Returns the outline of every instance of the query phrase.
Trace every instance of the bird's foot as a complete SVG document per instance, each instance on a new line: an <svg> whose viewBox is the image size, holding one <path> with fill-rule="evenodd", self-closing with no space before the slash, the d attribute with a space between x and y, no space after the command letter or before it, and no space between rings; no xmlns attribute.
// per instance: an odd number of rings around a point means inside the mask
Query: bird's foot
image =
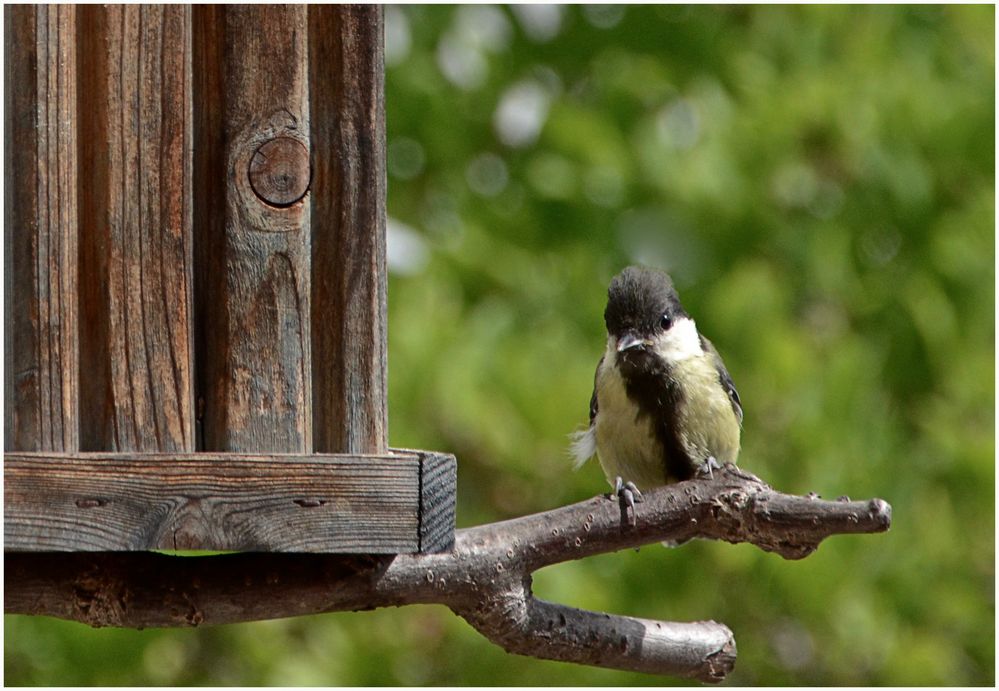
<svg viewBox="0 0 999 691"><path fill-rule="evenodd" d="M619 475L614 482L614 492L620 500L622 514L630 526L636 526L636 513L635 504L642 501L642 494L634 483L630 481L624 481Z"/></svg>
<svg viewBox="0 0 999 691"><path fill-rule="evenodd" d="M722 467L714 456L709 456L706 461L697 468L696 474L701 477L706 477L713 480L713 470L716 469L721 470Z"/></svg>

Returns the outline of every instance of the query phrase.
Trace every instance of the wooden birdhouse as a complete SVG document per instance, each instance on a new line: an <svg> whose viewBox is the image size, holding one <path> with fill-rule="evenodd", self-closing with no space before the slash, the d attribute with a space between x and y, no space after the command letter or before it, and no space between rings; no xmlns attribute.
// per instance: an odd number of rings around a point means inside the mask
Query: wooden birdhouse
<svg viewBox="0 0 999 691"><path fill-rule="evenodd" d="M453 543L456 468L452 455L388 448L386 389L385 147L381 8L369 6L40 6L7 6L5 45L5 549L9 552L67 551L210 550L389 554L443 551Z"/></svg>

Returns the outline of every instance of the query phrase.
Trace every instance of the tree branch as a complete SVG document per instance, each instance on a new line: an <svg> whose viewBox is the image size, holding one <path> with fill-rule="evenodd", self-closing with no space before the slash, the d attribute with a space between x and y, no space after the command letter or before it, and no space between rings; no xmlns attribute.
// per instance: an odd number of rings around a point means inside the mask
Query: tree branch
<svg viewBox="0 0 999 691"><path fill-rule="evenodd" d="M153 627L226 623L418 603L444 603L492 641L513 653L620 669L682 676L709 682L720 682L734 665L736 650L731 630L716 622L672 623L583 611L535 599L531 591L531 573L547 565L662 541L682 542L695 537L751 543L790 559L806 557L829 534L883 532L890 527L891 509L885 501L827 501L778 493L748 473L728 465L711 480L693 480L647 492L637 507L636 526L629 525L616 498L598 497L547 512L457 531L454 550L443 554L377 556L247 553L195 558L146 553L7 553L5 575L6 613L44 614L100 626Z"/></svg>

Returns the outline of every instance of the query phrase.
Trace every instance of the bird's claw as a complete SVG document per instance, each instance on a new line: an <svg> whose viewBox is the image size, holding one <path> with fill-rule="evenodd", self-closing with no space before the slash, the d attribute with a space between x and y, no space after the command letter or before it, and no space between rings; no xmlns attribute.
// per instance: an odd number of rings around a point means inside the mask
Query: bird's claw
<svg viewBox="0 0 999 691"><path fill-rule="evenodd" d="M627 521L630 526L635 526L637 522L635 504L642 501L642 494L634 483L630 481L625 482L619 475L614 482L614 492L618 497L621 503L622 513L627 517Z"/></svg>
<svg viewBox="0 0 999 691"><path fill-rule="evenodd" d="M713 480L713 470L716 469L721 470L721 466L714 456L709 456L706 461L697 468L697 474L702 477L706 476L706 477Z"/></svg>

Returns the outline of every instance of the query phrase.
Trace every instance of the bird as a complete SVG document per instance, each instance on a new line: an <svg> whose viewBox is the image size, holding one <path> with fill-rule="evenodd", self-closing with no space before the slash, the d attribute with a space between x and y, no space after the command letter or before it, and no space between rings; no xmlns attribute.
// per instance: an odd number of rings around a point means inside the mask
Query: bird
<svg viewBox="0 0 999 691"><path fill-rule="evenodd" d="M607 333L606 348L596 368L587 429L575 433L570 450L577 468L596 454L607 479L622 502L622 512L630 512L629 524L635 525L635 501L641 501L641 490L683 481L699 474L710 477L723 463L735 464L740 450L743 407L736 387L715 346L699 332L693 319L683 308L670 276L662 270L629 265L611 280L604 317Z"/></svg>

